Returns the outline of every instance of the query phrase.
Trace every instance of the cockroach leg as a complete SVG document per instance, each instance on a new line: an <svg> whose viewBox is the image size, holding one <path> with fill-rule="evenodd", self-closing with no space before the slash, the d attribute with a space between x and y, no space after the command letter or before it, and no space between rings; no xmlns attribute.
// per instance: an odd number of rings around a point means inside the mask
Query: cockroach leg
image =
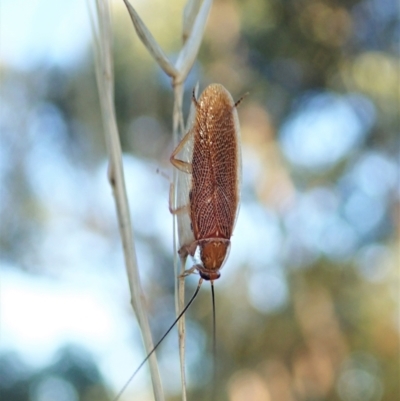
<svg viewBox="0 0 400 401"><path fill-rule="evenodd" d="M175 215L179 215L185 213L190 213L190 209L189 205L185 205L174 208L174 200L175 188L174 183L170 182L169 197L169 210L171 214Z"/></svg>
<svg viewBox="0 0 400 401"><path fill-rule="evenodd" d="M197 241L193 241L190 245L184 245L180 248L178 252L181 257L186 257L189 255L194 256L198 243Z"/></svg>
<svg viewBox="0 0 400 401"><path fill-rule="evenodd" d="M183 172L190 174L192 173L192 167L191 163L186 162L175 158L175 157L184 147L187 141L189 140L192 133L190 130L182 139L176 148L172 153L170 158L170 162L178 169Z"/></svg>
<svg viewBox="0 0 400 401"><path fill-rule="evenodd" d="M173 182L171 182L170 177L165 173L159 169L157 169L157 173L161 175L164 178L168 180L170 184L169 193L169 210L171 214L176 215L182 214L185 213L190 213L190 206L188 205L181 206L176 208L174 208L174 202L175 186ZM189 163L188 164L191 166Z"/></svg>
<svg viewBox="0 0 400 401"><path fill-rule="evenodd" d="M173 209L170 204L169 209L170 213L174 215L179 215L184 213L188 213L190 210L189 206L187 205L181 206L177 208Z"/></svg>
<svg viewBox="0 0 400 401"><path fill-rule="evenodd" d="M178 215L184 213L189 213L190 209L189 205L186 205L175 208L173 207L174 203L174 198L175 188L174 184L166 173L161 170L157 168L156 172L162 176L164 178L170 183L169 194L169 209L170 213L174 215Z"/></svg>
<svg viewBox="0 0 400 401"><path fill-rule="evenodd" d="M195 273L197 270L196 264L195 266L194 266L189 269L185 270L182 274L178 276L178 278L182 278L186 277L191 274Z"/></svg>

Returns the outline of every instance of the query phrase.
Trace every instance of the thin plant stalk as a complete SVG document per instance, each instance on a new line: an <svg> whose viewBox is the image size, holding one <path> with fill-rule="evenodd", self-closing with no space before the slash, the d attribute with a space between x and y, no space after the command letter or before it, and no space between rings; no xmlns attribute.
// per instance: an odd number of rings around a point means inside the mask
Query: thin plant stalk
<svg viewBox="0 0 400 401"><path fill-rule="evenodd" d="M112 188L115 201L119 227L122 243L131 297L131 303L138 320L147 354L153 349L153 343L144 303L144 294L140 283L134 239L124 177L121 148L116 120L114 104L114 81L112 55L112 37L110 7L108 0L96 0L96 6L97 24L91 12L92 31L94 40L95 68L104 128L105 137L109 159L108 179ZM149 359L150 369L154 393L156 401L164 401L164 396L156 358L154 354Z"/></svg>
<svg viewBox="0 0 400 401"><path fill-rule="evenodd" d="M184 307L185 295L185 279L182 275L185 269L186 258L180 258L180 272L178 272L178 263L177 252L178 248L176 239L177 223L179 227L179 216L173 216L173 230L174 234L173 238L174 260L174 274L177 278L175 281L175 308L177 316ZM184 133L183 115L182 111L183 89L183 84L181 83L174 86L174 100L173 123L173 133L174 143L177 143ZM182 401L186 401L186 386L185 363L185 317L184 314L178 322L179 353L180 363L181 382L182 392ZM176 191L180 189L176 186L177 180L177 173L176 169L173 169L173 178L175 193L174 199L176 199Z"/></svg>

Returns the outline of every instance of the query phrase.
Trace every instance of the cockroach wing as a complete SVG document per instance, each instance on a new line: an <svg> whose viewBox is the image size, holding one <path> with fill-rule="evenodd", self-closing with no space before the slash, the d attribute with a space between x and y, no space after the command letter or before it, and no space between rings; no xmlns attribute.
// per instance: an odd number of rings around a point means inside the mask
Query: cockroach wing
<svg viewBox="0 0 400 401"><path fill-rule="evenodd" d="M184 172L176 168L177 173L176 190L176 203L175 207L180 208L185 208L183 212L177 214L177 219L178 237L179 249L184 246L189 247L195 240L190 215L190 201L189 196L192 184L192 175ZM196 113L196 109L194 104L192 101L186 127L189 137L183 149L179 153L179 159L190 164L192 162L194 137L192 131ZM197 82L195 89L195 96L197 96L199 86Z"/></svg>
<svg viewBox="0 0 400 401"><path fill-rule="evenodd" d="M195 239L202 240L216 238L230 240L238 213L240 193L241 171L240 132L237 114L236 105L229 92L221 84L211 84L205 89L196 103L196 119L193 132L192 180L192 187L190 195L191 217Z"/></svg>
<svg viewBox="0 0 400 401"><path fill-rule="evenodd" d="M237 145L238 145L236 149L237 155L237 192L238 190L237 196L238 202L233 226L233 230L236 224L239 212L240 206L241 191L242 177L242 166L241 145L240 128L237 110L235 105L233 109L233 116Z"/></svg>
<svg viewBox="0 0 400 401"><path fill-rule="evenodd" d="M190 201L189 196L192 184L192 175L177 169L177 173L176 190L175 194L176 198L176 207L181 210L177 215L177 225L178 233L179 249L185 246L190 246L195 240L192 229L192 225L190 217ZM193 148L193 136L190 132L189 138L181 152L179 154L179 159L186 162L190 163L192 158Z"/></svg>

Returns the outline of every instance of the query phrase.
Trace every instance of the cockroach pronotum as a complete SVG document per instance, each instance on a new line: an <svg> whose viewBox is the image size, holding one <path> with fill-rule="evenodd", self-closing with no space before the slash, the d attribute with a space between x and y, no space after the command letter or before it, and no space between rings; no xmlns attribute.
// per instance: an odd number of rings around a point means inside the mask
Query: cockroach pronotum
<svg viewBox="0 0 400 401"><path fill-rule="evenodd" d="M193 257L199 247L201 262L184 271L185 276L198 270L200 278L197 288L191 299L170 327L135 371L116 399L120 396L128 384L187 310L197 295L203 279L211 282L214 301L213 281L220 277L220 270L228 256L231 238L239 210L241 174L241 151L239 121L236 108L244 97L235 102L229 92L221 84L210 84L197 100L193 89L192 100L195 107L195 114L192 126L173 152L170 158L171 163L179 170L183 184L179 188L178 199L179 203L174 210L170 204L170 211L175 214L184 214L186 218L183 223L191 226L180 228L180 245L179 254L183 258L189 255Z"/></svg>

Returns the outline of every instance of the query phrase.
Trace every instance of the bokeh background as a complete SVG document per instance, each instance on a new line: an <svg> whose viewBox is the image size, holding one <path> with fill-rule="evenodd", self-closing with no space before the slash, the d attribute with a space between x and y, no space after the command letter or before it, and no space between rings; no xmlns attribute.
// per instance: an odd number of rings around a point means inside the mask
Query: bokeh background
<svg viewBox="0 0 400 401"><path fill-rule="evenodd" d="M186 85L185 112L189 108L191 88L199 81L201 89L211 82L220 82L237 98L249 91L239 110L243 153L243 186L241 210L232 241L232 252L216 285L217 319L217 399L232 401L394 401L400 399L399 343L399 52L400 25L397 0L249 0L245 2L215 0L200 53ZM0 219L1 223L0 394L4 401L110 401L144 357L140 334L131 307L112 194L107 181L107 162L94 72L89 19L85 2L74 0L59 2L47 0L2 0L0 11ZM172 221L168 209L168 182L155 171L159 168L171 175L168 159L172 150L171 121L173 98L170 83L137 38L122 1L113 1L115 48L116 109L124 155L124 165L139 263L154 339L158 339L174 319ZM210 290L207 282L187 316L187 367L189 400L209 400L212 383L212 327ZM133 4L172 60L179 50L183 1L135 0ZM157 353L168 401L180 400L177 336L173 331ZM123 395L124 400L153 400L148 371L145 366ZM198 280L194 275L187 279L188 294L194 290Z"/></svg>

